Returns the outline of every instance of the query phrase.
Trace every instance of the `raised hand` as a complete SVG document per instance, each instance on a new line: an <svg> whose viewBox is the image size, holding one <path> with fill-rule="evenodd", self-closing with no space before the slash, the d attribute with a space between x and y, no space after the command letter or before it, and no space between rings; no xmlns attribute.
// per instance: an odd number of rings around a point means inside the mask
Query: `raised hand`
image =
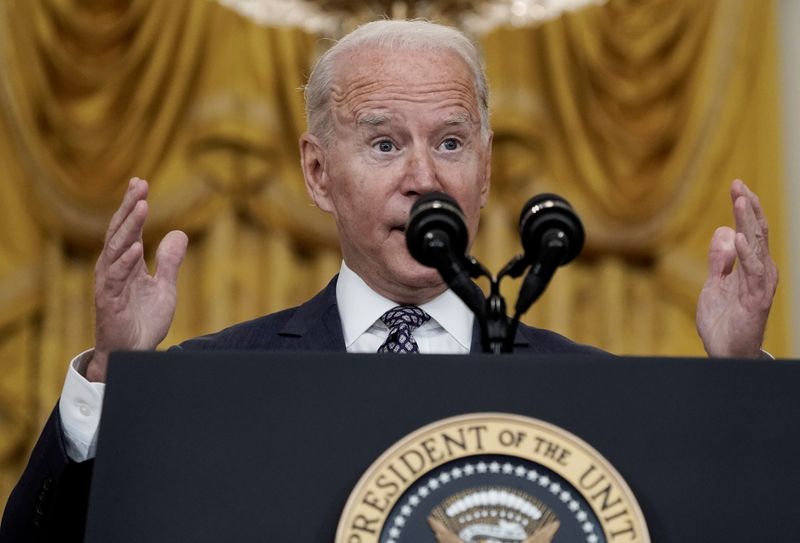
<svg viewBox="0 0 800 543"><path fill-rule="evenodd" d="M157 249L155 274L150 275L144 260L142 233L148 210L147 198L148 184L142 179L132 178L121 205L112 218L105 237L105 244L95 267L95 348L93 356L87 367L86 376L90 381L105 381L109 352L116 350L139 350L154 349L166 336L175 313L177 273L186 251L188 240L186 234L180 231L172 231L165 236Z"/></svg>
<svg viewBox="0 0 800 543"><path fill-rule="evenodd" d="M756 357L760 355L767 319L778 283L778 271L769 253L768 240L768 227L757 196L741 180L735 180L730 189L736 226L736 230L726 227L719 227L713 235L709 252L709 274L698 301L696 320L697 328L707 353L714 357Z"/></svg>

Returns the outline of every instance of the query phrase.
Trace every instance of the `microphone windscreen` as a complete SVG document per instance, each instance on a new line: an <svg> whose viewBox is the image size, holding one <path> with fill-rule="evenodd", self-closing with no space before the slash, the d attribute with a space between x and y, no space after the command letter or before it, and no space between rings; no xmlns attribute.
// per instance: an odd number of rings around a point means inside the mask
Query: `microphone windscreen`
<svg viewBox="0 0 800 543"><path fill-rule="evenodd" d="M412 206L406 226L406 240L409 251L416 260L426 266L435 267L436 258L445 252L459 258L466 253L468 242L468 233L465 216L455 199L443 192L432 192L423 195Z"/></svg>
<svg viewBox="0 0 800 543"><path fill-rule="evenodd" d="M567 248L561 263L566 264L575 258L583 248L584 242L584 231L581 221L567 200L557 195L549 193L533 196L523 207L520 216L519 225L521 241L524 249L526 260L530 263L536 262L546 235L551 231L562 232Z"/></svg>

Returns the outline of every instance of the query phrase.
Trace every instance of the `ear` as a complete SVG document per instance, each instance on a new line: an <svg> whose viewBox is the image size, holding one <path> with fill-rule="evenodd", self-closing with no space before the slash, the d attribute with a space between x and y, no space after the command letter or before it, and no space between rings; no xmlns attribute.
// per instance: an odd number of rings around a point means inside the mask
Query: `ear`
<svg viewBox="0 0 800 543"><path fill-rule="evenodd" d="M313 202L323 211L331 212L332 208L330 197L329 177L327 173L325 149L317 137L307 132L301 136L299 143L301 158L301 163L306 189Z"/></svg>
<svg viewBox="0 0 800 543"><path fill-rule="evenodd" d="M483 184L481 188L481 208L485 207L488 201L489 192L491 181L492 148L493 138L493 131L490 130L485 149L484 168L484 174L482 182Z"/></svg>

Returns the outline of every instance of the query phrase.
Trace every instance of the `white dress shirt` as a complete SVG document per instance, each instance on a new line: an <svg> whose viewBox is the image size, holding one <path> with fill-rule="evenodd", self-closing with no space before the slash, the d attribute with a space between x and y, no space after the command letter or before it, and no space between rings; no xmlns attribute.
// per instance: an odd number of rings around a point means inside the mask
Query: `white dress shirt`
<svg viewBox="0 0 800 543"><path fill-rule="evenodd" d="M90 382L84 377L87 364L93 350L88 350L75 357L70 363L59 403L59 411L65 438L66 453L74 461L82 461L95 457L95 452L105 384ZM384 313L398 304L373 291L364 281L343 262L336 287L336 295L346 350L352 353L375 353L388 336L388 327L379 319ZM422 354L468 354L471 346L474 315L452 291L448 290L436 298L420 306L432 318L412 332Z"/></svg>
<svg viewBox="0 0 800 543"><path fill-rule="evenodd" d="M373 291L364 281L343 262L340 271L336 287L336 295L346 350L352 353L375 353L388 337L388 327L379 319L384 313L398 304ZM467 354L470 350L472 338L474 315L452 291L448 290L442 294L419 307L432 318L412 332L422 354Z"/></svg>

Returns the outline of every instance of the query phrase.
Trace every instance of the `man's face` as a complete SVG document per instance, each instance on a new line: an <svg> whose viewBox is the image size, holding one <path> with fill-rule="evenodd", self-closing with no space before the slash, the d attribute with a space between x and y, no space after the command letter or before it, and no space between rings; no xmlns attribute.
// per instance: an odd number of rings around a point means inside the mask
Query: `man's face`
<svg viewBox="0 0 800 543"><path fill-rule="evenodd" d="M376 291L398 303L423 303L446 289L437 271L417 263L407 250L404 229L411 207L420 195L434 191L445 191L457 200L466 217L471 241L477 232L480 209L486 202L489 184L491 138L482 136L478 103L470 70L464 61L453 52L397 51L363 48L340 58L331 90L331 103L334 131L329 146L324 146L313 136L305 135L301 141L304 173L311 196L320 208L333 214L336 220L344 261Z"/></svg>

